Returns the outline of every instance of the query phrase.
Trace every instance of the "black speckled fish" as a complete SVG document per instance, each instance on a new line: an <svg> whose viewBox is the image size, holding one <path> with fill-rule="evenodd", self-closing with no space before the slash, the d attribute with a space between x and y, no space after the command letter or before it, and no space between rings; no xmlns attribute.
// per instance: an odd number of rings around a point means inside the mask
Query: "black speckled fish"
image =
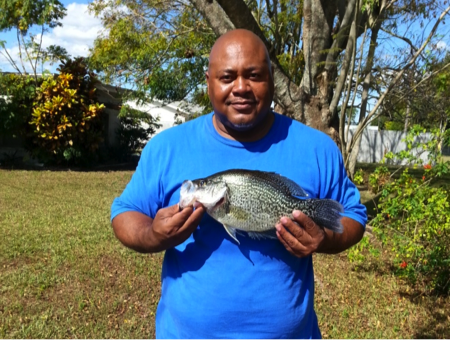
<svg viewBox="0 0 450 340"><path fill-rule="evenodd" d="M329 199L311 199L301 187L291 180L275 173L267 172L236 169L217 173L208 177L191 181L187 180L183 182L180 193L180 208L192 205L196 200L204 205L209 215L221 223L229 235L239 244L236 235L236 230L246 231L249 236L256 238L267 237L275 237L275 226L283 215L292 218L292 210L300 210L320 226L339 233L343 232L343 227L340 221L343 208L339 202Z"/></svg>

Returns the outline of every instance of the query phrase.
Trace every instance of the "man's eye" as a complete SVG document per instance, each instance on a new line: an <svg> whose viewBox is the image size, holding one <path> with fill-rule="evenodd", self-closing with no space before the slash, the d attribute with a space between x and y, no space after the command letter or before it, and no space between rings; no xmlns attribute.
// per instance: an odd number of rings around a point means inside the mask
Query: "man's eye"
<svg viewBox="0 0 450 340"><path fill-rule="evenodd" d="M259 74L257 73L251 73L250 77L253 78L259 78Z"/></svg>

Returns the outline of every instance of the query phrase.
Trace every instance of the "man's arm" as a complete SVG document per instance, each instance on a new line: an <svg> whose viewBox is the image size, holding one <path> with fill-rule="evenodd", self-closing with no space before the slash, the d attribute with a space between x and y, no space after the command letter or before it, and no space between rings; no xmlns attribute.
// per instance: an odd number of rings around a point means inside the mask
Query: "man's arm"
<svg viewBox="0 0 450 340"><path fill-rule="evenodd" d="M336 254L346 250L359 242L362 238L364 234L364 227L358 222L352 219L347 217L343 217L340 223L344 226L344 230L342 234L335 233L328 229L324 229L325 233L325 237L319 248L315 252L330 254Z"/></svg>
<svg viewBox="0 0 450 340"><path fill-rule="evenodd" d="M136 251L144 253L153 253L163 251L167 249L172 248L185 241L197 227L205 211L204 207L200 205L195 208L191 207L187 207L180 211L177 203L176 205L158 210L154 220L147 215L134 211L130 211L119 214L113 219L112 224L115 235L124 245Z"/></svg>
<svg viewBox="0 0 450 340"><path fill-rule="evenodd" d="M330 230L319 227L315 222L300 211L293 211L293 220L286 217L281 218L280 223L276 226L278 238L283 244L289 252L298 257L304 257L316 252L334 254L344 251L360 241L364 233L364 228L359 222L347 217L343 217L341 221L344 230L341 234L335 233Z"/></svg>

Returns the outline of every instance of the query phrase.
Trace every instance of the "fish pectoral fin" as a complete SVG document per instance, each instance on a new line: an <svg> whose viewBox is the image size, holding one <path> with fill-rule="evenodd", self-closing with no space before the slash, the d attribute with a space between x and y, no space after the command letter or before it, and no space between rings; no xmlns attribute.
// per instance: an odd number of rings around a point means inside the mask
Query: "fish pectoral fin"
<svg viewBox="0 0 450 340"><path fill-rule="evenodd" d="M226 231L230 236L233 239L240 245L240 243L237 238L236 235L236 229L232 227L228 226L225 224L223 224L224 227Z"/></svg>

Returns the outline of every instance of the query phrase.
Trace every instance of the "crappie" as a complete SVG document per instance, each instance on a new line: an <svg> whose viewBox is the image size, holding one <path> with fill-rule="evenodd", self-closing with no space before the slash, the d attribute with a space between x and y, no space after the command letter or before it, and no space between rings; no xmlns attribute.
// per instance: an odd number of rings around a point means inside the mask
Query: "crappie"
<svg viewBox="0 0 450 340"><path fill-rule="evenodd" d="M321 226L340 233L344 230L340 221L343 208L339 202L329 199L310 199L305 191L293 181L276 173L238 169L234 169L217 173L208 177L191 181L187 180L183 182L180 192L180 208L192 205L196 200L204 205L209 215L222 224L229 235L239 244L236 235L236 230L246 231L251 237L276 237L275 226L283 215L292 218L292 210L300 210Z"/></svg>

